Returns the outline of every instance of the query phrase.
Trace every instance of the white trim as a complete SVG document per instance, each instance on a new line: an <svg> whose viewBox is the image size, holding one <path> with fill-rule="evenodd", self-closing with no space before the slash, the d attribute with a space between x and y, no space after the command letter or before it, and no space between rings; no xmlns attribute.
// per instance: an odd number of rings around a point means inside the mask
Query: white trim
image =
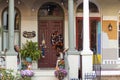
<svg viewBox="0 0 120 80"><path fill-rule="evenodd" d="M100 13L90 13L89 17L101 17ZM77 12L76 15L76 17L83 17L83 13Z"/></svg>
<svg viewBox="0 0 120 80"><path fill-rule="evenodd" d="M117 21L118 20L117 16L103 16L103 20L113 20Z"/></svg>

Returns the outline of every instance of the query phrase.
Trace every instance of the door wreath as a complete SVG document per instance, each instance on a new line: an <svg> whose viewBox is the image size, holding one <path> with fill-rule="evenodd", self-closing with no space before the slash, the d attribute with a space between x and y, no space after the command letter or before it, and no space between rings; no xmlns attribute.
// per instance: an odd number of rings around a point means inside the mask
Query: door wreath
<svg viewBox="0 0 120 80"><path fill-rule="evenodd" d="M56 52L60 52L63 51L64 44L63 43L63 38L62 34L58 34L58 31L54 31L56 32L52 33L51 37L51 41L52 47L56 50L58 51Z"/></svg>

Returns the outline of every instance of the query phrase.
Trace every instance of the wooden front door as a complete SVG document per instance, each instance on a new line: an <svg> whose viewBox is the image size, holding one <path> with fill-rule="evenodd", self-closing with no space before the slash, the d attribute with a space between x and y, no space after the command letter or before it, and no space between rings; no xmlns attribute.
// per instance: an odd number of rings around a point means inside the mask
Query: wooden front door
<svg viewBox="0 0 120 80"><path fill-rule="evenodd" d="M42 41L44 38L46 47L44 53L45 57L40 59L39 61L38 59L38 67L43 68L52 68L56 66L57 55L56 57L57 51L52 47L51 40L51 35L56 31L58 31L58 34L62 34L63 36L63 20L40 20L38 24L39 25L38 30L38 37L39 45L43 44L42 43ZM40 48L41 50L41 47Z"/></svg>

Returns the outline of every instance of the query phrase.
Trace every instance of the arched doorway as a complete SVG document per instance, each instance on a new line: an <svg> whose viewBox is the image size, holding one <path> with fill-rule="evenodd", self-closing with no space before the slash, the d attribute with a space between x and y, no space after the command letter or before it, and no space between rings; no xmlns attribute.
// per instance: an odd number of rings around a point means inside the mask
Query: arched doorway
<svg viewBox="0 0 120 80"><path fill-rule="evenodd" d="M89 2L89 9L90 13L89 11L90 15L89 19L90 23L89 21L90 36L89 34L90 38L90 48L93 52L94 53L93 58L93 67L94 65L94 64L98 63L98 57L95 56L99 56L95 54L100 54L101 52L100 53L101 49L101 45L100 47L101 43L100 44L101 40L101 31L100 27L101 29L100 23L100 19L99 15L95 16L97 15L95 14L99 14L99 10L97 6L92 2ZM83 32L83 14L82 16L83 12L83 3L81 3L77 8L77 12L75 13L79 16L76 17L76 47L79 51L83 50L83 34L86 32ZM79 78L82 78L82 57L80 57L80 65ZM94 66L93 69L95 70ZM86 64L88 63L83 63Z"/></svg>
<svg viewBox="0 0 120 80"><path fill-rule="evenodd" d="M9 17L8 12L8 7L4 9L2 13L2 49L3 51L8 49L8 27L9 29L8 22L8 15ZM16 45L20 46L20 30L21 20L21 16L20 11L16 8L15 7L15 12L14 19L15 23L14 21L14 37L15 41L14 39L14 45Z"/></svg>
<svg viewBox="0 0 120 80"><path fill-rule="evenodd" d="M40 47L41 51L43 48L41 48L42 43L45 43L44 53L42 53L42 57L39 61L38 59L38 67L43 68L52 68L56 66L56 65L57 55L56 57L57 52L53 47L51 41L52 43L51 38L52 34L57 31L59 33L57 34L65 35L63 34L64 32L63 28L64 28L63 24L64 24L63 20L64 18L64 14L62 8L57 4L52 2L48 2L44 4L43 4L40 8L38 12L38 40Z"/></svg>

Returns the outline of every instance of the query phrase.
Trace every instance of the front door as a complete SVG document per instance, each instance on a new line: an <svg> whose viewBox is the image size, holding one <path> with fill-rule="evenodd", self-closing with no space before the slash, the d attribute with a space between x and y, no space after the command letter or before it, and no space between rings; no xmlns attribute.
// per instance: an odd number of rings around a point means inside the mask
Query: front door
<svg viewBox="0 0 120 80"><path fill-rule="evenodd" d="M56 57L57 52L53 47L51 43L51 35L56 31L59 33L57 34L62 34L63 36L63 20L39 20L38 23L39 21L38 26L39 26L38 29L38 37L39 45L40 45L42 44L43 38L45 42L45 47L46 45L44 52L44 57L43 57L39 60L38 61L38 67L43 68L52 68L56 66L57 55ZM41 46L40 46L40 50L41 48Z"/></svg>

